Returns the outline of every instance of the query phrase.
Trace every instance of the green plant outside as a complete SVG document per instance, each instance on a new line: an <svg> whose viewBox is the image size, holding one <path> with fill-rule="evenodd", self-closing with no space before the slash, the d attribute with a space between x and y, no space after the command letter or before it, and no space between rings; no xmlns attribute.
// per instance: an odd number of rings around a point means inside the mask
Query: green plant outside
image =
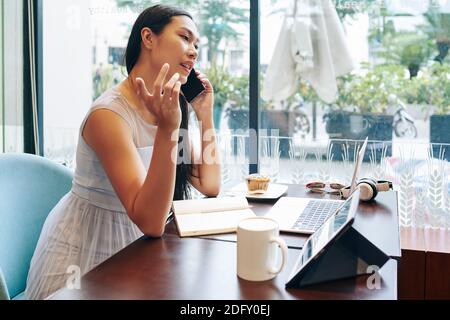
<svg viewBox="0 0 450 320"><path fill-rule="evenodd" d="M428 71L430 74L428 77L432 79L430 89L430 103L436 107L436 113L441 115L450 114L450 64L446 64L434 63Z"/></svg>
<svg viewBox="0 0 450 320"><path fill-rule="evenodd" d="M390 93L394 93L409 103L426 104L434 104L439 107L439 113L445 112L446 103L450 101L448 90L449 86L447 77L449 66L436 64L429 72L427 68L419 78L407 79L405 67L395 65L385 65L376 67L364 76L350 74L343 76L338 79L339 96L336 102L330 106L334 109L343 109L361 112L381 113L385 112L388 105L387 99ZM215 108L223 110L227 105L227 109L248 109L249 99L249 75L235 77L224 68L216 65L204 70L215 90ZM100 78L96 78L97 70L93 70L93 89L95 98L114 85L113 76L113 66L109 64L102 67L100 71ZM299 87L299 93L305 102L317 101L318 97L313 89L305 81L301 81Z"/></svg>
<svg viewBox="0 0 450 320"><path fill-rule="evenodd" d="M384 59L386 64L400 64L408 68L411 78L415 77L420 68L429 60L435 46L434 40L428 38L426 34L418 32L388 32L383 37L382 45L383 51L379 53L379 57Z"/></svg>
<svg viewBox="0 0 450 320"><path fill-rule="evenodd" d="M427 61L432 57L434 45L439 41L450 41L450 29L446 27L450 21L450 15L437 12L429 12L424 15L427 19L428 24L424 26L419 26L417 32L397 32L390 20L384 21L382 43L383 50L379 57L384 58L385 64L377 66L370 70L366 64L366 75L357 75L351 74L338 78L338 84L339 94L336 102L331 105L321 104L331 108L364 113L385 113L388 106L388 95L394 94L407 103L424 105L425 109L435 105L435 112L441 114L450 113L448 68L449 64L426 66ZM213 54L212 65L206 72L215 89L215 107L220 114L225 107L229 110L248 108L249 99L248 84L248 76L233 77L215 62L215 54ZM216 43L219 39L238 38L239 34L223 27L232 15L238 16L241 23L247 22L247 10L235 11L224 10L225 1L210 1L215 3L214 11L207 5L209 1L203 2L194 0L188 9L199 12L200 24L211 25L211 21L222 21L222 24L213 23L214 30L201 30L211 43ZM337 10L341 19L351 18L355 14L362 12L369 12L375 1L359 0L361 1L338 1ZM320 101L314 90L305 82L301 80L298 92L305 102ZM98 90L107 87L107 83L111 83L111 78L107 75L97 86ZM119 6L132 6L137 2L129 0L116 0ZM182 6L186 4L183 0L172 0L167 3ZM140 1L141 8L155 3L155 1ZM386 12L382 10L374 10L375 14L387 18ZM415 76L411 77L411 72L415 69L420 72ZM357 2L358 6L349 5Z"/></svg>
<svg viewBox="0 0 450 320"><path fill-rule="evenodd" d="M249 99L249 79L248 75L239 76L235 76L231 74L224 68L220 66L214 65L204 71L214 88L215 98L215 108L223 109L227 105L232 108L243 109L248 109Z"/></svg>
<svg viewBox="0 0 450 320"><path fill-rule="evenodd" d="M111 63L106 65L98 66L93 68L92 72L93 86L93 100L97 99L101 94L112 87L117 84L125 78L125 68L121 66L113 66Z"/></svg>
<svg viewBox="0 0 450 320"><path fill-rule="evenodd" d="M239 41L242 35L235 26L239 24L249 24L249 8L240 8L230 5L229 0L193 0L189 1L181 0L166 0L163 4L170 5L182 8L191 13L198 24L201 36L207 38L208 54L208 60L213 64L218 63L217 59L219 51L219 45L224 41L232 40ZM147 0L116 0L117 7L128 7L134 11L141 12L146 8L161 3L161 1Z"/></svg>
<svg viewBox="0 0 450 320"><path fill-rule="evenodd" d="M337 110L361 113L377 113L381 114L386 112L389 106L388 98L390 94L395 94L398 98L407 103L421 105L425 108L431 108L433 105L435 114L450 114L450 63L445 63L441 64L436 62L429 66L423 67L418 76L410 79L408 76L408 71L406 67L401 65L381 65L367 71L366 75L361 75L349 74L338 78L338 99L332 104L321 103L330 110L339 111ZM299 91L305 101L317 101L318 98L311 86L304 82L300 82Z"/></svg>
<svg viewBox="0 0 450 320"><path fill-rule="evenodd" d="M380 65L369 71L364 75L349 74L338 78L338 97L334 104L328 105L332 110L340 110L361 113L385 113L389 105L388 98L391 93L401 97L401 92L404 88L407 77L405 68L397 65Z"/></svg>

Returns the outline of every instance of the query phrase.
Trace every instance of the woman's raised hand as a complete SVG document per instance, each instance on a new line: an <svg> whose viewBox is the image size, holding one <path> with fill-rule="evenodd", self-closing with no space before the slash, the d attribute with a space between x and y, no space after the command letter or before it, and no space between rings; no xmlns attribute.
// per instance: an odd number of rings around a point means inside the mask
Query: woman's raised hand
<svg viewBox="0 0 450 320"><path fill-rule="evenodd" d="M138 85L137 94L143 104L157 119L159 127L166 130L174 130L179 128L181 121L181 112L179 102L179 97L181 85L179 80L180 76L177 72L174 74L166 84L165 81L170 66L166 63L162 67L154 84L152 93L149 92L143 79L141 78L135 78Z"/></svg>

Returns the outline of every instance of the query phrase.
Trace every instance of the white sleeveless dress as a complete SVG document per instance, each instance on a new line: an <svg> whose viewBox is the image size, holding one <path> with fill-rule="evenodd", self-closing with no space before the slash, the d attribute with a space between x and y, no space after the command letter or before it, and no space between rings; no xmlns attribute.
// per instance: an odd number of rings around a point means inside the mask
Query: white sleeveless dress
<svg viewBox="0 0 450 320"><path fill-rule="evenodd" d="M71 191L63 197L47 217L31 262L25 295L29 299L43 299L69 283L77 273L84 274L143 235L136 225L130 220L124 208L116 194L103 168L94 151L86 144L81 134L88 116L94 111L100 109L108 109L116 113L126 121L132 130L134 143L144 165L148 169L150 164L157 127L146 123L125 99L116 86L106 92L95 101L81 125L76 155L76 167Z"/></svg>

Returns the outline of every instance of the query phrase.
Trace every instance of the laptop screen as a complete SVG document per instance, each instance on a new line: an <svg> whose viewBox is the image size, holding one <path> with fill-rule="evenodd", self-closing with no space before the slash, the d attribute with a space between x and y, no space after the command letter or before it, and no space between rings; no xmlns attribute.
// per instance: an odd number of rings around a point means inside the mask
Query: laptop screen
<svg viewBox="0 0 450 320"><path fill-rule="evenodd" d="M305 243L303 247L300 255L289 279L291 279L297 275L306 265L324 249L327 244L331 242L340 232L346 226L353 220L359 200L359 189L357 189L344 203L337 211L336 214L331 215L321 226L318 230L311 235Z"/></svg>
<svg viewBox="0 0 450 320"><path fill-rule="evenodd" d="M356 188L359 172L360 168L362 165L363 160L368 141L368 137L367 136L361 148L357 154L355 161L354 173L353 174L351 184L350 194L354 192Z"/></svg>

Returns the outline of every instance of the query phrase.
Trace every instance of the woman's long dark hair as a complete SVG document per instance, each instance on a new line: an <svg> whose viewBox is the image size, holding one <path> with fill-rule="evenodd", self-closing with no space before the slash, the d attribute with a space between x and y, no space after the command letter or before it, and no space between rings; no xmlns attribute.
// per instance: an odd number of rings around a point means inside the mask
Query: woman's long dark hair
<svg viewBox="0 0 450 320"><path fill-rule="evenodd" d="M138 60L141 50L141 30L146 27L151 29L153 33L157 35L161 34L164 29L171 21L173 16L186 16L193 20L192 16L185 11L177 8L165 5L155 5L143 11L137 19L132 29L129 39L124 58L128 74L130 74ZM187 163L183 161L177 165L176 172L176 181L173 200L182 200L190 197L189 181L192 174L192 168L191 159L189 155ZM180 127L180 133L188 130L189 115L187 102L182 94L179 99L182 115L182 119ZM183 137L179 135L178 156L183 160L184 149L180 146L190 146L186 141L182 141ZM188 153L190 156L190 149Z"/></svg>

